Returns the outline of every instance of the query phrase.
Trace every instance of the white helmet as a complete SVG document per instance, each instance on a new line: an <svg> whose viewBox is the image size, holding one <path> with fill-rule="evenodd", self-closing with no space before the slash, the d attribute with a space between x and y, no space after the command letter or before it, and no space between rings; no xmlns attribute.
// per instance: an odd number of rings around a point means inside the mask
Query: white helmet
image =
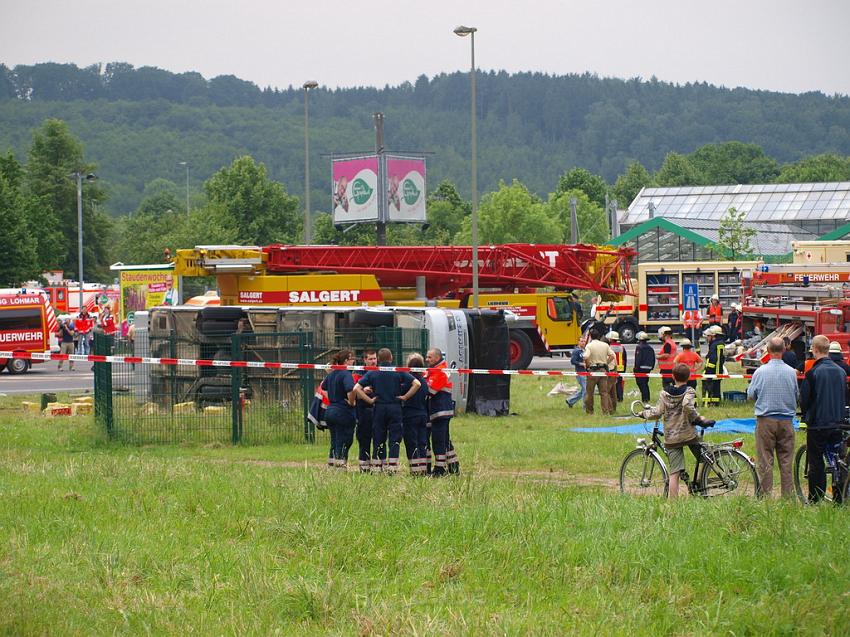
<svg viewBox="0 0 850 637"><path fill-rule="evenodd" d="M691 340L687 338L682 338L679 344L682 347L688 346L688 347L692 346L692 344Z"/></svg>
<svg viewBox="0 0 850 637"><path fill-rule="evenodd" d="M711 299L713 301L719 301L719 297L718 294L712 294Z"/></svg>
<svg viewBox="0 0 850 637"><path fill-rule="evenodd" d="M620 337L618 332L612 330L612 331L607 332L606 337L609 341L613 340L615 341L619 341Z"/></svg>
<svg viewBox="0 0 850 637"><path fill-rule="evenodd" d="M664 326L658 329L658 334L659 338L663 339L665 333L672 333L672 329L670 327Z"/></svg>
<svg viewBox="0 0 850 637"><path fill-rule="evenodd" d="M649 335L644 331L639 331L636 335L636 339L640 341L644 341L649 340Z"/></svg>

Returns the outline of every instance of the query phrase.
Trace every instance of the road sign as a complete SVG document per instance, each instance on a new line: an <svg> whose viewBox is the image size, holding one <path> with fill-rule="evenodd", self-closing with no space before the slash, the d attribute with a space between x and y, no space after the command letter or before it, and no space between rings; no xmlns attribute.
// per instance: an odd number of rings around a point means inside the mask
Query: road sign
<svg viewBox="0 0 850 637"><path fill-rule="evenodd" d="M699 311L699 286L695 283L683 283L684 301L683 309L686 311Z"/></svg>

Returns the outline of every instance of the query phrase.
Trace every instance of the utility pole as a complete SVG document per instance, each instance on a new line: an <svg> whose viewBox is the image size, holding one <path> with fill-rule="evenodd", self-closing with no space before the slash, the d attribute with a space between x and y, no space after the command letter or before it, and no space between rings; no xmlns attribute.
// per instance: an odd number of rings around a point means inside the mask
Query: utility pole
<svg viewBox="0 0 850 637"><path fill-rule="evenodd" d="M381 246L386 245L386 227L387 223L385 186L383 176L387 172L384 163L384 148L383 129L384 117L383 113L378 112L373 114L373 119L376 138L375 144L379 167L378 192L378 214L376 238L376 245Z"/></svg>

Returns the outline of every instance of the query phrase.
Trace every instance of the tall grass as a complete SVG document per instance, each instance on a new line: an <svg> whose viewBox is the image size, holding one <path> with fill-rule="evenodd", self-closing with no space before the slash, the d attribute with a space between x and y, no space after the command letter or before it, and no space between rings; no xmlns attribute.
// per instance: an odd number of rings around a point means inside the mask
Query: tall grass
<svg viewBox="0 0 850 637"><path fill-rule="evenodd" d="M7 399L0 409L0 632L13 635L134 633L179 634L511 634L671 634L846 634L850 571L846 557L848 510L744 499L666 501L620 497L611 487L620 461L634 441L628 436L575 434L564 430L574 425L611 422L599 415L589 419L544 396L552 383L523 378L513 386L516 416L499 419L468 417L455 419L452 432L462 455L463 473L459 478L436 480L334 473L321 469L324 445L130 447L109 443L88 419L44 419L21 415Z"/></svg>

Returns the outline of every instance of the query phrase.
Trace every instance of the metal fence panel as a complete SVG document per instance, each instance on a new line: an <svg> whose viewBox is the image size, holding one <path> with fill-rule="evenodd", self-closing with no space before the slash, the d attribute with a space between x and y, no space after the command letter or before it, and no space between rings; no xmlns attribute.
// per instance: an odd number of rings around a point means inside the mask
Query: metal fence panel
<svg viewBox="0 0 850 637"><path fill-rule="evenodd" d="M95 420L114 439L131 444L231 442L235 443L316 442L316 432L305 417L315 390L325 375L323 371L181 365L135 365L124 363L95 363ZM322 364L331 362L333 355L342 348L352 348L360 361L365 349L387 347L393 351L395 364L404 365L411 352L424 353L428 342L427 330L379 327L329 330L315 332L299 331L272 333L217 331L207 328L201 333L179 336L175 331L155 333L137 332L136 341L99 334L95 336L95 354L135 355L167 358Z"/></svg>

